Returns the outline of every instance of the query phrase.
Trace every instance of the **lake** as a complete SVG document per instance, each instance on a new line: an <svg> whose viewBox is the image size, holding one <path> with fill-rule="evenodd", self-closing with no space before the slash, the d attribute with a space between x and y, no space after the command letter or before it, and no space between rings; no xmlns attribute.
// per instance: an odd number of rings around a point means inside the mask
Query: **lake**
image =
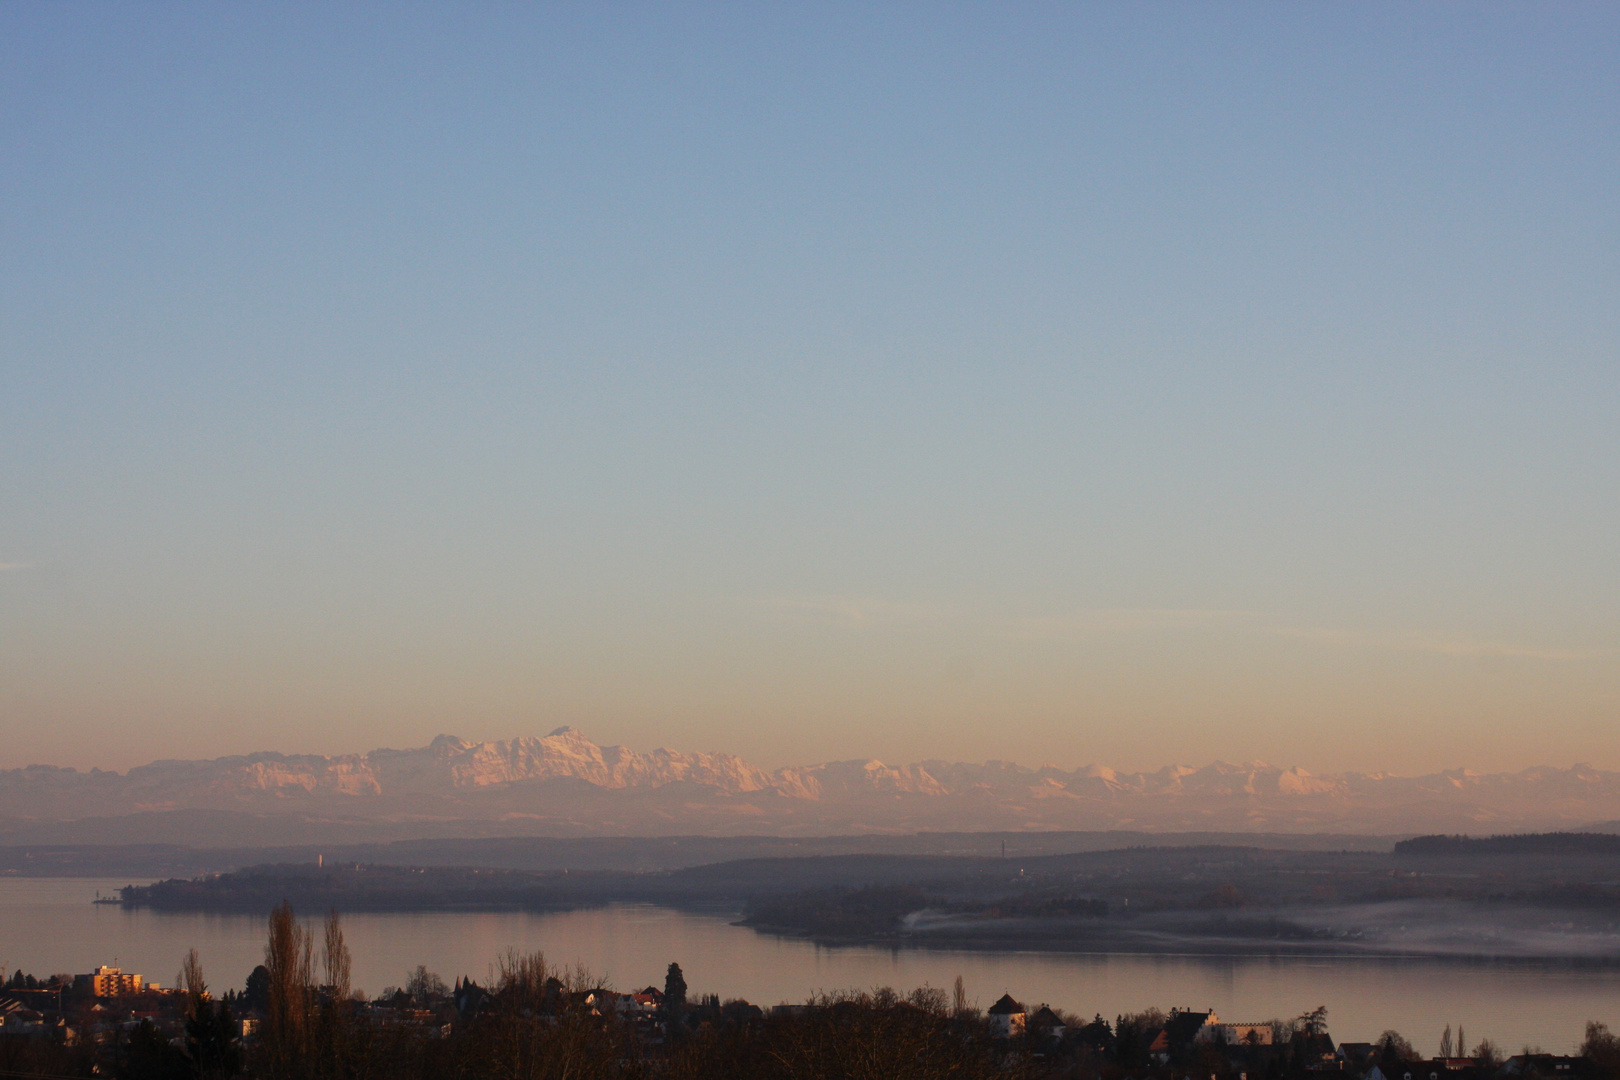
<svg viewBox="0 0 1620 1080"><path fill-rule="evenodd" d="M1578 1043L1589 1018L1620 1028L1620 970L1547 965L1332 958L1252 958L985 952L857 947L829 948L760 934L717 918L636 905L560 914L483 913L357 914L344 917L357 986L375 994L421 963L451 982L460 974L484 981L496 956L508 946L544 951L551 963L580 963L621 990L661 983L669 961L680 962L693 995L712 992L765 1005L801 1001L816 990L889 985L904 989L926 984L949 989L958 973L981 1009L1007 991L1032 1006L1043 1002L1082 1014L1109 1017L1150 1006L1212 1008L1226 1020L1243 1021L1293 1015L1325 1003L1332 1033L1339 1040L1369 1041L1394 1027L1431 1055L1446 1024L1464 1024L1471 1042L1488 1035L1510 1053L1527 1044L1566 1053ZM113 895L124 880L0 878L0 967L32 973L81 972L109 963L170 985L188 947L198 948L209 981L217 988L240 987L262 953L265 923L260 917L160 913L91 904L97 894Z"/></svg>

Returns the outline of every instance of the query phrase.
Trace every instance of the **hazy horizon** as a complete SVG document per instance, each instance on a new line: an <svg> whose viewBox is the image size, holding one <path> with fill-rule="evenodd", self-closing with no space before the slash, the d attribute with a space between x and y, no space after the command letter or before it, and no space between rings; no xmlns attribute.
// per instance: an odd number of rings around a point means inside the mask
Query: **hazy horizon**
<svg viewBox="0 0 1620 1080"><path fill-rule="evenodd" d="M856 758L1159 766L1256 759L1322 773L1620 765L1620 446L1620 143L1620 10L1611 5L745 6L644 9L10 4L0 7L0 750L0 769L38 763L107 768L264 750L329 754L580 728L601 744L725 750L763 767Z"/></svg>

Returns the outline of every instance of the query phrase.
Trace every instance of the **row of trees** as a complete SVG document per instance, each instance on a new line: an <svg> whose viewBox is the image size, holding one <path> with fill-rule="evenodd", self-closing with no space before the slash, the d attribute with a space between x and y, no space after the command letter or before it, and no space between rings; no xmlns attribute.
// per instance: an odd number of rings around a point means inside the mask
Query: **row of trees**
<svg viewBox="0 0 1620 1080"><path fill-rule="evenodd" d="M1578 1056L1587 1059L1596 1071L1613 1076L1620 1076L1620 1037L1610 1032L1606 1024L1590 1020L1585 1026L1585 1037L1577 1052ZM1492 1040L1486 1037L1466 1051L1466 1035L1462 1024L1457 1026L1455 1036L1449 1023L1440 1037L1438 1058L1462 1057L1470 1059L1481 1068L1493 1071L1505 1062L1505 1052ZM1405 1062L1420 1060L1424 1057L1405 1036L1396 1031L1386 1029L1375 1044L1374 1057L1379 1064L1392 1066ZM1527 1045L1519 1050L1522 1055L1530 1056L1542 1053L1540 1048Z"/></svg>
<svg viewBox="0 0 1620 1080"><path fill-rule="evenodd" d="M3 981L3 988L9 990L28 990L53 988L72 984L71 975L59 974L43 978L39 978L31 974L26 974L20 968Z"/></svg>

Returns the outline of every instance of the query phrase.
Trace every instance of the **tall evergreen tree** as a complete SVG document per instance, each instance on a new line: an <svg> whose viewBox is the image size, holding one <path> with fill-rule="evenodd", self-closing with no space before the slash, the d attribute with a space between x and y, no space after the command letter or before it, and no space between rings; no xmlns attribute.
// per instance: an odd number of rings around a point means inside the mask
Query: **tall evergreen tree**
<svg viewBox="0 0 1620 1080"><path fill-rule="evenodd" d="M687 986L679 963L671 962L668 967L665 982L663 1007L669 1018L674 1021L679 1021L684 1014L686 1005Z"/></svg>
<svg viewBox="0 0 1620 1080"><path fill-rule="evenodd" d="M216 1004L203 1000L193 1011L185 1026L185 1046L198 1076L203 1080L226 1080L237 1075L241 1071L242 1059L237 1023L228 1005L223 1001Z"/></svg>

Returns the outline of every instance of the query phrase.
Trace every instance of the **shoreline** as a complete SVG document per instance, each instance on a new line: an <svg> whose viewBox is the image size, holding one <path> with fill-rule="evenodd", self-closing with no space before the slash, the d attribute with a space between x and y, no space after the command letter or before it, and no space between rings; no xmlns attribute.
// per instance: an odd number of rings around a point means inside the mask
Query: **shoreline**
<svg viewBox="0 0 1620 1080"><path fill-rule="evenodd" d="M751 922L735 904L686 904L644 899L585 899L545 905L511 903L339 905L341 914L396 915L522 913L543 915L621 907L650 907L717 919L766 937L807 942L823 948L982 954L1118 957L1200 960L1302 960L1442 963L1463 966L1620 970L1620 954L1524 953L1471 952L1308 942L1291 943L1262 939L1217 939L1188 937L1154 942L1132 933L1102 933L1083 939L1043 936L1037 932L1003 935L916 933L857 935L828 935L803 932L790 927ZM98 902L161 915L207 914L263 917L268 911L257 905L163 905L106 898Z"/></svg>

